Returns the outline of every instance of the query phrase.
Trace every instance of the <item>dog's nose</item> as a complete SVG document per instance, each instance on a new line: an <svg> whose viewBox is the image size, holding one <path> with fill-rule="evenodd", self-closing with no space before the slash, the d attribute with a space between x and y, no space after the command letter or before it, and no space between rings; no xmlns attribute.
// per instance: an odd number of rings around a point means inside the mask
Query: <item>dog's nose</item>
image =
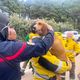
<svg viewBox="0 0 80 80"><path fill-rule="evenodd" d="M39 30L39 27L36 25L32 26L34 27L35 31Z"/></svg>

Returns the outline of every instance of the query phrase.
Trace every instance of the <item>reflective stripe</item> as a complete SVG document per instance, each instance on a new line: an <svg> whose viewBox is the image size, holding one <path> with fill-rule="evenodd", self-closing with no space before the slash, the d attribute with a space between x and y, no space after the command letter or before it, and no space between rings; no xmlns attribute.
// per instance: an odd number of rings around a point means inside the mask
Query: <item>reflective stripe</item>
<svg viewBox="0 0 80 80"><path fill-rule="evenodd" d="M27 42L28 45L35 45L35 43L31 42Z"/></svg>
<svg viewBox="0 0 80 80"><path fill-rule="evenodd" d="M46 80L49 80L49 77L46 75L44 75L37 73L35 66L33 66L34 72L34 76L39 77L37 78L42 78Z"/></svg>
<svg viewBox="0 0 80 80"><path fill-rule="evenodd" d="M65 50L65 52L70 53L74 53L74 50Z"/></svg>
<svg viewBox="0 0 80 80"><path fill-rule="evenodd" d="M62 68L62 64L63 64L61 60L59 64L59 65L55 72L57 72Z"/></svg>
<svg viewBox="0 0 80 80"><path fill-rule="evenodd" d="M49 77L45 75L39 74L38 73L34 71L34 76L39 77L37 78L42 78L46 80L49 80Z"/></svg>

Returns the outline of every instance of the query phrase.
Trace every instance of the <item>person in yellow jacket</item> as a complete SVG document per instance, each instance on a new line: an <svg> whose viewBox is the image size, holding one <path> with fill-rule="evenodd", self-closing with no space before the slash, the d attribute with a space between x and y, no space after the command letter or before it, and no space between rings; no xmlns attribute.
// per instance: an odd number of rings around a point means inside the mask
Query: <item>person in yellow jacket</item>
<svg viewBox="0 0 80 80"><path fill-rule="evenodd" d="M69 58L72 63L72 67L70 71L70 78L75 80L75 57L77 53L80 53L80 48L79 44L75 41L74 41L73 37L74 37L72 33L68 32L70 33L67 33L66 43L65 44L66 54L68 58Z"/></svg>
<svg viewBox="0 0 80 80"><path fill-rule="evenodd" d="M32 42L32 38L39 36L38 34L31 32L27 34L25 38L28 43L31 44ZM27 68L27 64L29 60L28 60L24 62L23 61L21 68L21 70L24 74L24 72ZM29 61L28 68L30 67L31 68L32 67L30 62Z"/></svg>
<svg viewBox="0 0 80 80"><path fill-rule="evenodd" d="M34 80L56 80L56 74L61 74L65 72L70 69L70 63L66 60L67 61L63 60L60 60L57 55L55 57L55 54L53 52L49 51L48 51L46 55L40 57L32 58L31 60L34 71L34 76L33 74ZM63 58L62 55L61 57ZM34 36L33 35L33 37L34 37ZM53 54L54 54L54 55L53 56Z"/></svg>

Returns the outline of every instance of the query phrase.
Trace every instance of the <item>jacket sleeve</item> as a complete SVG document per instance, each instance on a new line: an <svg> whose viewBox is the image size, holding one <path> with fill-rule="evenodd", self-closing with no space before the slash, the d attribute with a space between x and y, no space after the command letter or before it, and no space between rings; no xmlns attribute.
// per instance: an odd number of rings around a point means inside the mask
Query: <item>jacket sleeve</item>
<svg viewBox="0 0 80 80"><path fill-rule="evenodd" d="M52 45L54 36L53 31L49 31L47 35L40 39L37 39L33 40L34 44L27 44L27 46L20 56L21 60L24 60L22 61L29 59L33 57L36 57L46 54L46 53L49 49L51 46Z"/></svg>
<svg viewBox="0 0 80 80"><path fill-rule="evenodd" d="M75 45L74 50L76 54L79 54L80 52L80 46L76 41Z"/></svg>

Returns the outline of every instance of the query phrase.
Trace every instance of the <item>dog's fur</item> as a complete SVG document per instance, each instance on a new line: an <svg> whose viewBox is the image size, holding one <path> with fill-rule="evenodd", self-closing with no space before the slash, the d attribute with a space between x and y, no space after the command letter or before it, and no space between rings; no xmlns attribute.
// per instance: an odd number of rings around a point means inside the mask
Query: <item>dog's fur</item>
<svg viewBox="0 0 80 80"><path fill-rule="evenodd" d="M56 36L54 36L54 43L52 45L51 49L48 51L52 52L50 53L56 56L58 58L63 61L67 61L66 53L65 52L65 48L64 48L61 40Z"/></svg>

